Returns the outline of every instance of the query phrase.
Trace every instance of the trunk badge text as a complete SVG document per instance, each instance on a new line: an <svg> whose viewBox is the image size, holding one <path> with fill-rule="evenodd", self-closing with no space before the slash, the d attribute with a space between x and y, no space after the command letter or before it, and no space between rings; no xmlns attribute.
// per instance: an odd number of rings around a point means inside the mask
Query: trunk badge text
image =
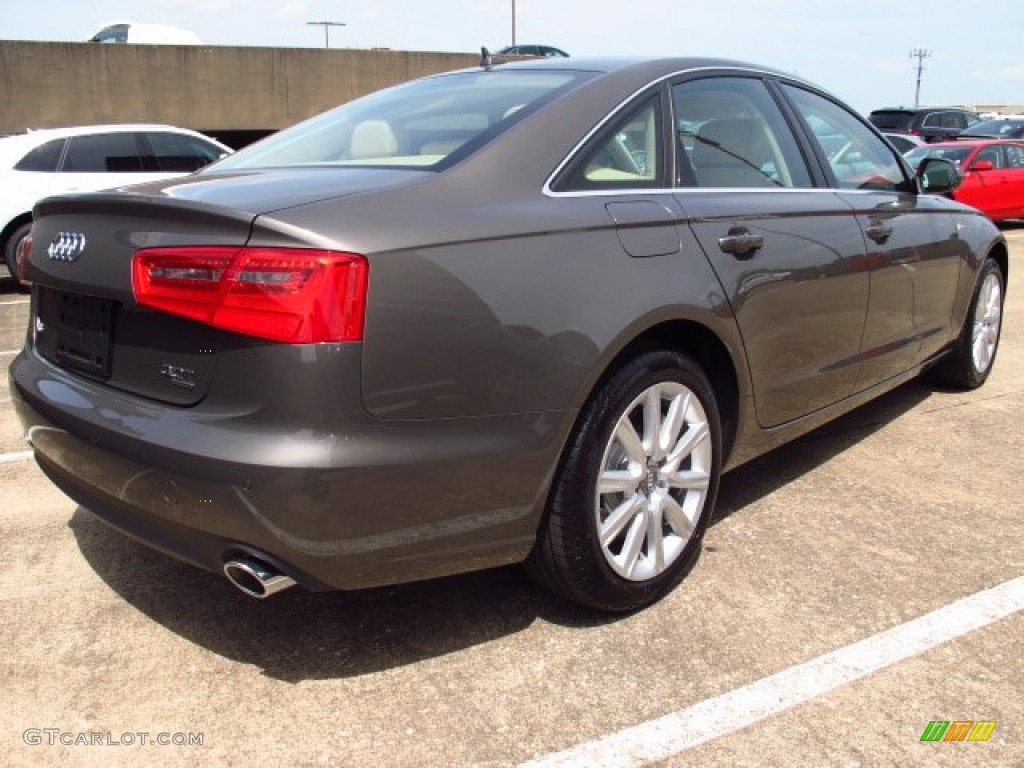
<svg viewBox="0 0 1024 768"><path fill-rule="evenodd" d="M74 232L59 232L49 244L46 252L50 260L65 262L75 262L85 250L87 241L85 234Z"/></svg>
<svg viewBox="0 0 1024 768"><path fill-rule="evenodd" d="M188 389L193 389L196 385L196 375L195 371L186 367L175 365L168 363L162 363L160 367L160 375L170 380L170 382L176 386Z"/></svg>

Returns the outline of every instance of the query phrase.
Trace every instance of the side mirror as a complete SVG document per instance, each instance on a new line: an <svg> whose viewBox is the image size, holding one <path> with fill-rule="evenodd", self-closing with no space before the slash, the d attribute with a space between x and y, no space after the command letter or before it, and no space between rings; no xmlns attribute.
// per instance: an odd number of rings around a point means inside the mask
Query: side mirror
<svg viewBox="0 0 1024 768"><path fill-rule="evenodd" d="M970 167L970 171L990 171L994 169L994 165L992 161L988 160L976 160Z"/></svg>
<svg viewBox="0 0 1024 768"><path fill-rule="evenodd" d="M928 194L945 194L951 192L959 186L962 180L962 176L955 164L948 160L940 158L925 158L918 167L916 175L922 192Z"/></svg>

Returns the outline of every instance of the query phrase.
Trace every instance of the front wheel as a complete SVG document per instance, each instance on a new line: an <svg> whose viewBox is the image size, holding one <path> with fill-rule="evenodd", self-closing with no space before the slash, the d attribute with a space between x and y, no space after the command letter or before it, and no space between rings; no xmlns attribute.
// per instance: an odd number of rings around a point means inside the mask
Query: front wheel
<svg viewBox="0 0 1024 768"><path fill-rule="evenodd" d="M665 595L684 577L695 561L714 505L721 467L721 433L719 413L712 389L702 369L686 355L662 349L642 353L622 366L601 384L585 406L556 473L544 523L527 564L528 571L546 587L584 605L607 611L629 611L648 605Z"/></svg>
<svg viewBox="0 0 1024 768"><path fill-rule="evenodd" d="M981 269L964 325L952 351L936 370L937 376L942 382L963 389L973 389L981 386L987 378L993 366L1000 338L1005 282L1001 268L993 258L987 258Z"/></svg>

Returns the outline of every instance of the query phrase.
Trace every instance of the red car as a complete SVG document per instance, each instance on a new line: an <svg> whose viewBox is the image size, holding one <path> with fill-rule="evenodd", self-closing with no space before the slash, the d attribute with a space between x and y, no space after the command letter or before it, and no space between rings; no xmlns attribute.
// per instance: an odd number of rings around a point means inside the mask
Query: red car
<svg viewBox="0 0 1024 768"><path fill-rule="evenodd" d="M957 200L980 209L994 220L1024 218L1024 141L990 140L959 140L925 145L907 152L904 157L915 169L924 158L938 157L954 161L963 175L962 184L951 194Z"/></svg>

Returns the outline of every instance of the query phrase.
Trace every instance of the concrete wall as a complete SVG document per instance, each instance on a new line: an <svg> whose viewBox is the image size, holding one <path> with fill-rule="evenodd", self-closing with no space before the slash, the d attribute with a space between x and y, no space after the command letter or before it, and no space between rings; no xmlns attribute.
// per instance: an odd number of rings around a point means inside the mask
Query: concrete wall
<svg viewBox="0 0 1024 768"><path fill-rule="evenodd" d="M203 130L272 130L282 128L367 92L425 75L477 65L478 54L243 47L115 45L2 41L0 45L0 134L47 127L114 122L160 122Z"/></svg>

